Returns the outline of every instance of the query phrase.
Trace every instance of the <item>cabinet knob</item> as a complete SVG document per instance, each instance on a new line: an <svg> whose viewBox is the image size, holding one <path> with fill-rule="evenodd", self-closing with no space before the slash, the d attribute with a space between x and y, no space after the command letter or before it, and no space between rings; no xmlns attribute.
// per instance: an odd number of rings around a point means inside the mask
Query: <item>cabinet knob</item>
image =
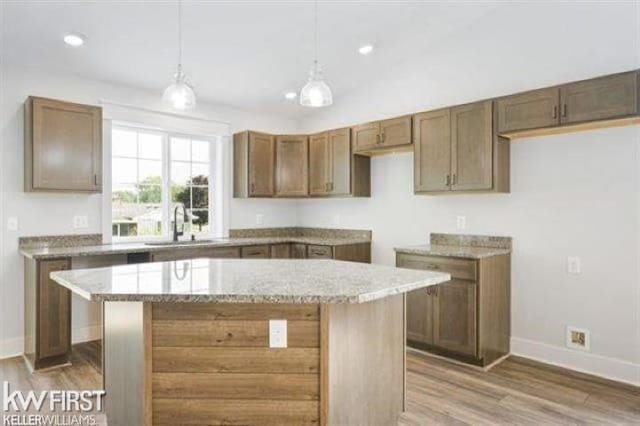
<svg viewBox="0 0 640 426"><path fill-rule="evenodd" d="M452 185L456 185L457 181L457 175L455 174L453 174L452 179L452 183L451 183Z"/></svg>
<svg viewBox="0 0 640 426"><path fill-rule="evenodd" d="M385 133L382 133L381 138L381 142L379 143L384 143L385 139L385 135L386 137Z"/></svg>
<svg viewBox="0 0 640 426"><path fill-rule="evenodd" d="M251 192L255 192L255 183L251 183L250 186Z"/></svg>
<svg viewBox="0 0 640 426"><path fill-rule="evenodd" d="M381 138L380 134L377 134L376 137L376 144L380 144L381 142Z"/></svg>
<svg viewBox="0 0 640 426"><path fill-rule="evenodd" d="M448 174L447 173L445 182L446 186L450 186L450 175Z"/></svg>
<svg viewBox="0 0 640 426"><path fill-rule="evenodd" d="M562 109L562 117L567 117L567 104L565 104L567 103L563 104Z"/></svg>
<svg viewBox="0 0 640 426"><path fill-rule="evenodd" d="M554 105L552 111L552 118L556 119L557 118L558 110L558 106L556 105Z"/></svg>

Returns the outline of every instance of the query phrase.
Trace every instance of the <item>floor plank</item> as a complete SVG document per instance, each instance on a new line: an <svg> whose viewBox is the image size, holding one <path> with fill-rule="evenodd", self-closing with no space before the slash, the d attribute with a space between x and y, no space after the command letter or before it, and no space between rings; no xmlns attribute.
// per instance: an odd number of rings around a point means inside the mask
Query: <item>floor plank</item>
<svg viewBox="0 0 640 426"><path fill-rule="evenodd" d="M514 424L529 425L552 424L571 424L600 425L607 424L640 425L640 388L595 377L517 357L511 357L487 372L475 368L453 363L410 350L407 357L407 411L400 418L398 424L404 426L433 425L495 425ZM29 375L22 358L0 359L0 380L9 380L13 389L28 390L59 389L92 390L101 388L101 346L99 341L74 345L70 366Z"/></svg>

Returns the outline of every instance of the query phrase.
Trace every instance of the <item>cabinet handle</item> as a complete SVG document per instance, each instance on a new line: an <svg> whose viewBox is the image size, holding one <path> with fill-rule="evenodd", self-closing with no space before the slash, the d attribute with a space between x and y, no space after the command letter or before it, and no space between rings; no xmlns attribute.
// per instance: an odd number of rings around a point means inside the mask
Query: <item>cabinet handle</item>
<svg viewBox="0 0 640 426"><path fill-rule="evenodd" d="M250 189L252 193L255 192L255 183L251 183L250 188Z"/></svg>
<svg viewBox="0 0 640 426"><path fill-rule="evenodd" d="M553 106L552 118L556 119L557 118L558 110L558 106L556 105Z"/></svg>
<svg viewBox="0 0 640 426"><path fill-rule="evenodd" d="M98 186L98 175L96 174L94 174L94 185L97 186Z"/></svg>
<svg viewBox="0 0 640 426"><path fill-rule="evenodd" d="M448 173L446 176L446 182L445 180L446 186L450 186L450 176Z"/></svg>
<svg viewBox="0 0 640 426"><path fill-rule="evenodd" d="M567 103L563 104L562 111L562 117L567 117L567 104L565 104Z"/></svg>
<svg viewBox="0 0 640 426"><path fill-rule="evenodd" d="M436 264L430 264L429 266L428 264L428 269L440 270L440 266Z"/></svg>
<svg viewBox="0 0 640 426"><path fill-rule="evenodd" d="M330 182L329 185L329 190L332 191L333 191L334 187L334 186L333 182Z"/></svg>
<svg viewBox="0 0 640 426"><path fill-rule="evenodd" d="M438 297L438 294L439 286L435 286L434 289L434 296L437 297Z"/></svg>
<svg viewBox="0 0 640 426"><path fill-rule="evenodd" d="M452 185L456 185L457 181L457 175L455 174L453 174L452 179Z"/></svg>
<svg viewBox="0 0 640 426"><path fill-rule="evenodd" d="M381 136L381 142L379 143L384 143L386 136L385 132L384 134L383 132Z"/></svg>
<svg viewBox="0 0 640 426"><path fill-rule="evenodd" d="M381 138L380 134L377 134L376 137L376 144L380 144L381 142Z"/></svg>

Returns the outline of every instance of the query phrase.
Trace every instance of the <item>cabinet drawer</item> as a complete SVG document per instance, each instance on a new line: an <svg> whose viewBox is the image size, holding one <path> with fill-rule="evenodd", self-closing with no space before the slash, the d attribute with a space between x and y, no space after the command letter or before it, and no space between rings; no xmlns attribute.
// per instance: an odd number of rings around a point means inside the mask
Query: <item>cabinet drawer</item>
<svg viewBox="0 0 640 426"><path fill-rule="evenodd" d="M332 247L328 246L309 245L307 250L308 252L308 258L313 259L331 259L333 256L332 251Z"/></svg>
<svg viewBox="0 0 640 426"><path fill-rule="evenodd" d="M268 245L261 245L259 246L254 246L242 247L241 253L243 258L270 258L270 250Z"/></svg>
<svg viewBox="0 0 640 426"><path fill-rule="evenodd" d="M213 258L240 258L240 249L237 247L223 247L219 248L214 248L206 253L206 257Z"/></svg>
<svg viewBox="0 0 640 426"><path fill-rule="evenodd" d="M397 254L397 266L406 268L415 269L432 270L451 274L452 279L476 280L477 274L476 261L463 259L443 257L402 254Z"/></svg>

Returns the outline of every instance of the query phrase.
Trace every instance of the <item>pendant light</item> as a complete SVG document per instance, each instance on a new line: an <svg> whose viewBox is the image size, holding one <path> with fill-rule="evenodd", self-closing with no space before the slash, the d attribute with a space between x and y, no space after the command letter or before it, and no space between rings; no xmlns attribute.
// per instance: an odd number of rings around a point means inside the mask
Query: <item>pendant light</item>
<svg viewBox="0 0 640 426"><path fill-rule="evenodd" d="M174 80L165 90L163 94L163 103L170 107L180 110L190 110L194 108L196 104L196 99L194 90L187 81L186 76L182 70L182 1L178 0L178 60L177 71L174 75Z"/></svg>
<svg viewBox="0 0 640 426"><path fill-rule="evenodd" d="M314 0L314 9L315 16L314 20L315 38L315 50L314 61L310 71L308 81L301 91L300 96L300 105L307 107L322 107L332 105L333 99L331 90L324 80L322 68L318 61L318 1Z"/></svg>

